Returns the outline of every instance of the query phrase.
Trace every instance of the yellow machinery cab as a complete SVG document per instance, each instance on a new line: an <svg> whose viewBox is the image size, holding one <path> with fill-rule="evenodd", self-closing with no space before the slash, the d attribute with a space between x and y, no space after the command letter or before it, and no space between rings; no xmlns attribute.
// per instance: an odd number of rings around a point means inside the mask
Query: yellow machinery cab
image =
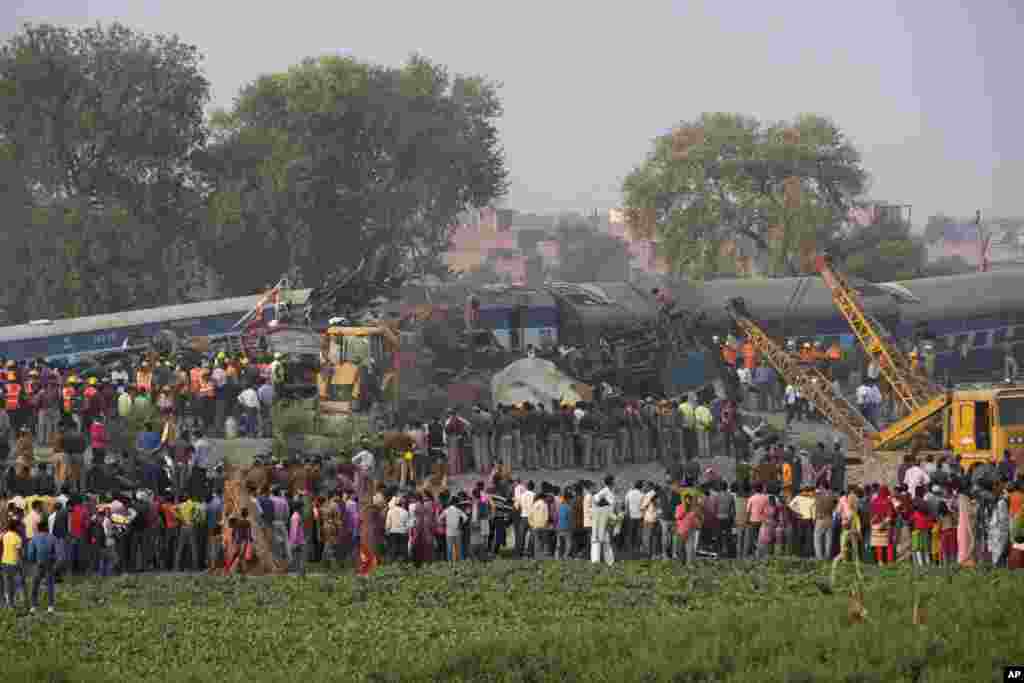
<svg viewBox="0 0 1024 683"><path fill-rule="evenodd" d="M981 463L992 464L1000 462L1007 451L1019 463L1024 457L1024 387L958 389L954 391L944 424L946 432L944 441L953 452L961 457L961 463L965 471L969 471L976 465Z"/></svg>
<svg viewBox="0 0 1024 683"><path fill-rule="evenodd" d="M318 389L322 413L346 415L358 410L359 403L365 394L361 386L361 370L372 361L380 373L382 384L382 395L386 397L397 388L397 365L393 360L400 347L398 334L386 324L369 326L349 327L330 327L324 334L321 355L321 371L318 377Z"/></svg>

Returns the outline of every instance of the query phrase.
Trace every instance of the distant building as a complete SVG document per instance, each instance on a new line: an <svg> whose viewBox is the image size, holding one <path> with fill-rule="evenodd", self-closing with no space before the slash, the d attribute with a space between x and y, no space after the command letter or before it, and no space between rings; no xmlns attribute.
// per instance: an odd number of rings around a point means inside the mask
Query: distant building
<svg viewBox="0 0 1024 683"><path fill-rule="evenodd" d="M445 255L445 264L457 271L469 271L481 268L489 260L493 262L495 270L513 284L525 284L527 260L531 254L527 254L519 247L519 233L523 231L553 231L556 220L553 216L522 213L509 209L487 208L467 212L453 232L452 246ZM539 241L536 247L546 264L550 261L557 261L557 243L552 249L550 241Z"/></svg>
<svg viewBox="0 0 1024 683"><path fill-rule="evenodd" d="M630 266L632 271L648 274L667 274L669 270L668 262L658 253L656 240L638 238L628 226L625 211L618 208L608 210L607 220L598 225L598 229L626 242L630 258Z"/></svg>
<svg viewBox="0 0 1024 683"><path fill-rule="evenodd" d="M979 266L982 261L982 242L978 227L972 222L957 222L944 225L942 236L927 245L927 255L929 262L959 257L972 266ZM993 265L1008 264L1024 260L1024 233L992 226L983 225L982 229L988 231L989 239L987 254L988 264Z"/></svg>

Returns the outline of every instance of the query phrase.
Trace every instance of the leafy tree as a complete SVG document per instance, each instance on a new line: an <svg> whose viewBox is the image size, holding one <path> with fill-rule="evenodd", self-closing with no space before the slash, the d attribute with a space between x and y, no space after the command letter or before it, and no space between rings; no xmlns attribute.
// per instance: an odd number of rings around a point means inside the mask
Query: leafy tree
<svg viewBox="0 0 1024 683"><path fill-rule="evenodd" d="M714 113L680 125L671 133L658 137L650 154L624 181L625 204L632 229L641 236L657 238L674 271L697 277L713 276L722 266L723 247L738 239L749 239L763 255L770 256L772 273L799 273L809 252L828 245L840 235L854 197L863 193L866 177L859 154L835 123L820 116L803 115L790 122L765 124L752 117L736 114Z"/></svg>
<svg viewBox="0 0 1024 683"><path fill-rule="evenodd" d="M339 266L351 267L368 257L370 277L390 273L447 275L440 259L460 211L485 205L506 191L506 171L494 121L503 113L494 84L478 77L450 76L444 68L415 55L402 68L386 68L336 56L307 60L283 73L263 76L243 89L230 112L220 112L214 119L215 137L202 166L215 178L209 216L211 227L203 249L235 293L259 287L268 272L280 273L297 264L310 282L319 282Z"/></svg>
<svg viewBox="0 0 1024 683"><path fill-rule="evenodd" d="M912 279L923 275L926 261L926 248L923 240L916 237L911 233L911 225L900 217L883 212L878 214L876 220L869 225L856 228L844 234L843 239L835 242L832 248L834 254L845 261L845 269L851 274L872 282L883 282Z"/></svg>
<svg viewBox="0 0 1024 683"><path fill-rule="evenodd" d="M199 181L190 168L191 157L206 141L203 108L208 99L208 82L201 73L199 51L175 37L141 35L119 24L74 31L46 24L26 26L0 49L0 144L2 204L9 207L5 247L0 253L8 308L12 318L84 314L159 303L182 298L185 287L172 275L185 265L172 260L198 231Z"/></svg>
<svg viewBox="0 0 1024 683"><path fill-rule="evenodd" d="M550 279L569 282L590 282L620 280L627 278L630 258L627 244L619 238L597 231L590 222L581 217L571 216L561 216L556 225L554 238L557 242L559 250L559 264L547 274Z"/></svg>

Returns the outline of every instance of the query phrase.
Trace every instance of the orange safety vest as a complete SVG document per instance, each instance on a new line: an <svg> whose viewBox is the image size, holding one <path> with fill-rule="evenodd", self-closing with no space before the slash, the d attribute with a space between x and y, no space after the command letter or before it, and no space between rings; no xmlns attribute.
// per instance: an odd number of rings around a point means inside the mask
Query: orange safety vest
<svg viewBox="0 0 1024 683"><path fill-rule="evenodd" d="M746 368L751 370L755 368L757 359L756 352L752 343L748 341L743 344L742 349L742 353L744 360L744 365Z"/></svg>
<svg viewBox="0 0 1024 683"><path fill-rule="evenodd" d="M199 395L204 398L213 398L215 395L214 387L208 376L202 380L200 388Z"/></svg>
<svg viewBox="0 0 1024 683"><path fill-rule="evenodd" d="M62 391L64 410L69 413L72 412L73 406L73 400L77 394L76 390L70 386L66 386Z"/></svg>
<svg viewBox="0 0 1024 683"><path fill-rule="evenodd" d="M192 369L189 374L190 378L190 389L192 394L199 394L202 386L202 369L197 367Z"/></svg>
<svg viewBox="0 0 1024 683"><path fill-rule="evenodd" d="M829 360L834 361L839 361L841 358L841 350L838 344L834 344L829 348L828 352L828 356Z"/></svg>
<svg viewBox="0 0 1024 683"><path fill-rule="evenodd" d="M723 358L728 365L735 366L737 358L737 350L732 346L728 344L723 346L722 352Z"/></svg>
<svg viewBox="0 0 1024 683"><path fill-rule="evenodd" d="M6 383L6 410L18 410L20 403L21 385L15 382Z"/></svg>

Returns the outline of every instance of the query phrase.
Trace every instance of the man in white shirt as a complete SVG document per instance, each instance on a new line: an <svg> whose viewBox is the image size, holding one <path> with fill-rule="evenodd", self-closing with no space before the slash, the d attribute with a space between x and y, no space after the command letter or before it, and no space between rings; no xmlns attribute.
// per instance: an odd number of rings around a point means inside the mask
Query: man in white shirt
<svg viewBox="0 0 1024 683"><path fill-rule="evenodd" d="M869 364L866 372L867 378L873 382L877 382L880 376L880 367L876 362L872 360Z"/></svg>
<svg viewBox="0 0 1024 683"><path fill-rule="evenodd" d="M461 531L460 526L462 522L468 520L468 516L453 503L443 512L445 523L447 547L448 551L448 561L453 564L456 559L462 559L461 536Z"/></svg>
<svg viewBox="0 0 1024 683"><path fill-rule="evenodd" d="M408 531L409 513L397 497L393 497L390 502L386 518L385 530L387 535L389 556L393 560L405 559L408 546Z"/></svg>
<svg viewBox="0 0 1024 683"><path fill-rule="evenodd" d="M368 439L364 438L361 442L361 449L352 459L352 464L356 466L356 480L355 484L360 496L364 496L368 486L369 479L374 469L375 461L374 455L369 448L370 444Z"/></svg>
<svg viewBox="0 0 1024 683"><path fill-rule="evenodd" d="M794 385L790 384L786 386L784 399L785 401L786 419L787 425L796 418L798 403L800 396L799 392Z"/></svg>
<svg viewBox="0 0 1024 683"><path fill-rule="evenodd" d="M878 426L881 418L883 398L877 383L873 381L868 387L868 400L871 407L870 409L873 423Z"/></svg>
<svg viewBox="0 0 1024 683"><path fill-rule="evenodd" d="M604 487L592 498L592 507L593 527L591 541L591 562L598 565L603 557L605 562L610 566L614 563L614 553L611 543L610 523L615 504L615 496L612 490L615 478L611 475L607 475L604 481Z"/></svg>
<svg viewBox="0 0 1024 683"><path fill-rule="evenodd" d="M196 429L193 433L193 442L192 471L193 491L201 489L205 492L210 476L211 468L219 462L214 462L212 443L206 438L201 429Z"/></svg>
<svg viewBox="0 0 1024 683"><path fill-rule="evenodd" d="M872 392L866 380L859 385L856 391L856 402L858 407L866 419L870 422L877 428L872 409Z"/></svg>
<svg viewBox="0 0 1024 683"><path fill-rule="evenodd" d="M535 499L534 482L530 481L518 496L514 499L514 507L519 510L520 515L517 520L516 531L516 550L518 555L524 556L526 548L526 540L528 525L528 518Z"/></svg>
<svg viewBox="0 0 1024 683"><path fill-rule="evenodd" d="M635 553L639 542L640 530L642 520L643 486L643 481L636 481L634 485L627 493L625 497L626 516L624 520L623 538L622 547L626 553Z"/></svg>
<svg viewBox="0 0 1024 683"><path fill-rule="evenodd" d="M250 385L240 393L238 397L238 402L241 406L243 410L242 417L242 431L252 439L258 435L259 412L260 402L256 390Z"/></svg>
<svg viewBox="0 0 1024 683"><path fill-rule="evenodd" d="M930 484L930 478L925 470L919 464L915 462L916 463L905 471L903 483L906 485L911 496L916 496L917 489L920 487L928 487Z"/></svg>
<svg viewBox="0 0 1024 683"><path fill-rule="evenodd" d="M752 409L754 395L751 390L752 382L752 371L743 364L737 370L737 377L740 384L744 407L748 409Z"/></svg>
<svg viewBox="0 0 1024 683"><path fill-rule="evenodd" d="M260 434L265 438L272 436L272 409L274 401L274 390L272 384L261 377L257 381L257 394L259 401L260 429Z"/></svg>

